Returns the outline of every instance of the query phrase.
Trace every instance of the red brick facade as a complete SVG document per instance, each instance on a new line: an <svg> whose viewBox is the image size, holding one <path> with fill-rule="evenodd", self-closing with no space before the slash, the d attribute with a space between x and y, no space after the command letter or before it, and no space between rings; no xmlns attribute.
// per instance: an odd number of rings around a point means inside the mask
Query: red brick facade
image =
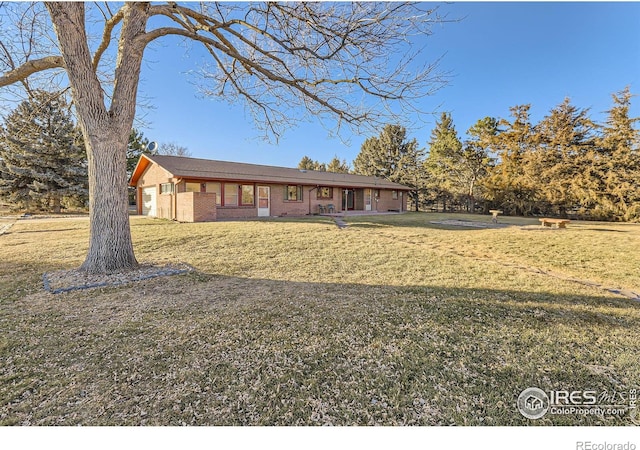
<svg viewBox="0 0 640 450"><path fill-rule="evenodd" d="M183 222L200 222L215 221L217 218L216 193L198 192L181 192L176 194L176 220Z"/></svg>
<svg viewBox="0 0 640 450"><path fill-rule="evenodd" d="M142 189L155 187L155 217L186 222L214 221L221 219L241 219L258 217L258 186L269 186L269 216L301 216L319 213L319 207L333 205L334 212L343 212L346 200L350 210L379 212L396 211L406 211L408 196L405 190L368 188L332 187L323 190L324 197L318 195L319 186L303 185L297 190L296 195L301 194L301 199L287 200L287 185L283 184L245 181L231 182L227 180L177 178L157 164L150 162L138 178L136 183L138 194L138 213L142 215ZM234 185L253 186L253 205L224 206L224 193L220 201L221 205L216 206L216 193L207 191L208 183L226 183L230 187ZM240 204L243 192L239 190L235 202ZM187 182L191 191L199 188L200 192L187 192ZM347 199L345 190L350 192Z"/></svg>

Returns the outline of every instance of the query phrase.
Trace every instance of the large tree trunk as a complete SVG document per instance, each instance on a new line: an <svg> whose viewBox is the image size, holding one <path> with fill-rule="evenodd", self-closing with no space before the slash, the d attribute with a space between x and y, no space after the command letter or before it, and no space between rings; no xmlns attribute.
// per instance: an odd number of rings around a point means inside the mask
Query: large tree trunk
<svg viewBox="0 0 640 450"><path fill-rule="evenodd" d="M94 136L87 143L87 149L89 168L89 182L90 240L88 254L81 268L92 273L105 273L136 268L137 264L133 249L129 222L126 165L126 151L128 140L128 135L105 126L103 135L98 137Z"/></svg>
<svg viewBox="0 0 640 450"><path fill-rule="evenodd" d="M137 90L144 45L138 38L144 34L149 3L129 3L124 6L123 18L115 72L115 84L109 109L105 106L103 89L98 79L87 42L84 4L79 2L53 2L46 4L52 19L72 90L73 97L86 144L89 167L90 227L90 241L88 254L81 268L92 273L107 273L135 268L137 264L133 249L129 223L126 166L126 151L135 113Z"/></svg>

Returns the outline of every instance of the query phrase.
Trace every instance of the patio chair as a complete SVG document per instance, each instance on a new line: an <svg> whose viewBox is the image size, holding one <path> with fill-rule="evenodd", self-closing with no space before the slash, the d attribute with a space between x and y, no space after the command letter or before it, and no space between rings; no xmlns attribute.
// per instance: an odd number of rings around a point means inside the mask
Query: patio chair
<svg viewBox="0 0 640 450"><path fill-rule="evenodd" d="M330 214L334 212L335 212L335 208L333 204L328 204L327 207L327 209Z"/></svg>
<svg viewBox="0 0 640 450"><path fill-rule="evenodd" d="M326 213L326 209L324 205L319 204L318 207L319 214L323 214Z"/></svg>

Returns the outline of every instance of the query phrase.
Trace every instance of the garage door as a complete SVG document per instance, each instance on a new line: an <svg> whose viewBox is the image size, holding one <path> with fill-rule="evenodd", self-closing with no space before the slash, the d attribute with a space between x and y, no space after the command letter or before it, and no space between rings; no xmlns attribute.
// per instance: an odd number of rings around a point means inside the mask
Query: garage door
<svg viewBox="0 0 640 450"><path fill-rule="evenodd" d="M157 189L154 185L153 187L142 188L142 214L155 217L156 215L156 197Z"/></svg>

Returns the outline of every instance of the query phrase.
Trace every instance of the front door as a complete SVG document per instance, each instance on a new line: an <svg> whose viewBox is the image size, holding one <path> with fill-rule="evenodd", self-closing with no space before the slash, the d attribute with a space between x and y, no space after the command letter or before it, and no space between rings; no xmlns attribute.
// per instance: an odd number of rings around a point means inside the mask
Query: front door
<svg viewBox="0 0 640 450"><path fill-rule="evenodd" d="M258 186L258 217L266 217L270 216L270 186Z"/></svg>
<svg viewBox="0 0 640 450"><path fill-rule="evenodd" d="M347 190L346 188L343 192L342 207L346 210L354 210L354 190L351 189Z"/></svg>
<svg viewBox="0 0 640 450"><path fill-rule="evenodd" d="M371 211L372 209L372 194L373 190L371 189L365 189L364 193L365 197L365 210L367 211Z"/></svg>

